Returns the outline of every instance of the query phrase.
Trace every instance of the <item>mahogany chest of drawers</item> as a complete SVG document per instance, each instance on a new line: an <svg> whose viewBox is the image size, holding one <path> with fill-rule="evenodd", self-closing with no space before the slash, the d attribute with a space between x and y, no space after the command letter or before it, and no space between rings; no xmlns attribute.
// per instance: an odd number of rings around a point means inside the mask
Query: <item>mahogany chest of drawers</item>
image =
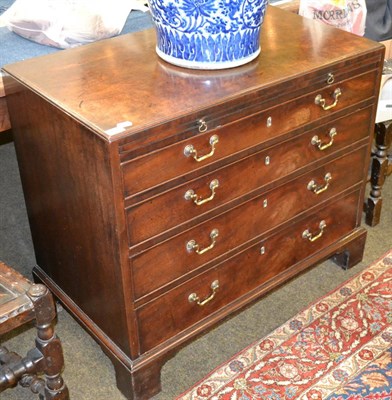
<svg viewBox="0 0 392 400"><path fill-rule="evenodd" d="M360 227L361 213L384 48L378 44L270 7L263 27L261 55L254 61L239 68L217 71L186 70L169 65L155 55L155 32L146 30L5 67L6 91L37 261L34 274L47 285L102 346L115 365L118 387L128 398L145 399L160 390L160 367L181 345L301 271L331 256L345 268L361 260L366 232Z"/></svg>

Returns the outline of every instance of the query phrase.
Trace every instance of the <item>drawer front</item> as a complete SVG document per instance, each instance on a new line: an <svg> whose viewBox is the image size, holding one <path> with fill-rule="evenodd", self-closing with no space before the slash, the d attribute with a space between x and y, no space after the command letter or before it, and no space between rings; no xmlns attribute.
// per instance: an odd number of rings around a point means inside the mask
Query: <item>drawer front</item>
<svg viewBox="0 0 392 400"><path fill-rule="evenodd" d="M122 165L124 188L124 197L134 196L146 190L189 173L200 173L200 170L222 159L286 134L292 130L326 117L331 119L331 115L362 100L370 98L374 93L374 80L376 76L376 71L370 72L319 90L312 93L235 122L178 142L172 145L124 163ZM334 100L334 92L339 88L341 92L337 105L330 110L324 111L320 105L314 104L317 96L324 98L328 107ZM198 157L210 156L201 161L197 161L188 153L191 148L195 150ZM211 144L217 137L218 143Z"/></svg>
<svg viewBox="0 0 392 400"><path fill-rule="evenodd" d="M137 255L131 259L133 274L135 299L139 298L195 269L258 236L329 198L362 181L364 170L364 162L366 158L367 146L327 164L310 173L305 174L290 182L253 199L233 209L153 247ZM312 181L321 188L326 185L324 178L330 173L332 177L328 189L317 195L308 189L308 185ZM198 254L192 244L199 244L199 249L202 253ZM218 237L212 237L215 231L219 233Z"/></svg>
<svg viewBox="0 0 392 400"><path fill-rule="evenodd" d="M251 291L264 284L270 283L283 272L307 257L332 244L355 228L356 222L356 216L359 199L359 192L354 192L292 226L288 229L264 240L232 258L199 275L168 292L137 310L137 315L139 323L139 334L142 352L147 351L184 330L192 325L217 312L225 306ZM194 293L202 301L213 294L212 283L217 281L219 285L213 299L203 306L199 306L195 301L189 301L189 297ZM316 235L320 233L320 224L324 220L325 227L321 236L313 242L303 237L304 231L309 231Z"/></svg>
<svg viewBox="0 0 392 400"><path fill-rule="evenodd" d="M279 144L234 163L182 185L127 209L127 218L131 243L135 244L161 233L235 199L287 175L340 149L368 135L369 124L372 108L367 108L308 132L293 139ZM320 145L315 137L322 141ZM334 142L331 146L327 147L330 142Z"/></svg>

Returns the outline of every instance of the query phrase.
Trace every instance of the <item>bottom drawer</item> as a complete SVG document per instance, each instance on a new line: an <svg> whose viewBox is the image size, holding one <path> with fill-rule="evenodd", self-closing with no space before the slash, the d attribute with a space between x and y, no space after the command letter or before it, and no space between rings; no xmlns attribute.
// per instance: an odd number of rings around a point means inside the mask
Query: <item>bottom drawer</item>
<svg viewBox="0 0 392 400"><path fill-rule="evenodd" d="M255 245L167 292L152 301L141 306L137 311L139 329L141 352L145 352L201 320L220 310L231 302L235 300L261 285L271 282L280 274L304 259L340 239L353 230L356 226L357 210L359 198L359 192L354 192L338 200L286 229L268 237L260 243ZM198 299L205 302L204 306L196 303ZM219 287L213 288L218 281Z"/></svg>

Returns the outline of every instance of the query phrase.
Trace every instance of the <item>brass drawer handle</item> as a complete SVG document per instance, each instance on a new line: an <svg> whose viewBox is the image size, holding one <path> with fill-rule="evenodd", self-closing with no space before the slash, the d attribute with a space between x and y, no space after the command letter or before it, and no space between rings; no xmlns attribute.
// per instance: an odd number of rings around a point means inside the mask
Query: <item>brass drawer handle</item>
<svg viewBox="0 0 392 400"><path fill-rule="evenodd" d="M188 157L192 156L197 162L200 162L210 157L214 154L215 150L215 145L219 142L219 138L217 135L213 135L212 137L211 135L209 142L211 146L211 149L209 153L202 156L198 156L198 152L197 151L194 147L193 145L187 145L184 149L184 154L187 158Z"/></svg>
<svg viewBox="0 0 392 400"><path fill-rule="evenodd" d="M324 178L325 184L323 185L318 186L313 179L308 184L307 189L311 191L317 195L322 193L328 189L332 177L331 173L327 173Z"/></svg>
<svg viewBox="0 0 392 400"><path fill-rule="evenodd" d="M212 249L215 246L217 237L219 236L219 232L218 229L213 229L210 234L211 242L211 244L207 247L200 249L200 245L196 243L196 241L195 240L191 240L187 242L186 247L187 251L192 252L190 251L194 251L199 255L201 255Z"/></svg>
<svg viewBox="0 0 392 400"><path fill-rule="evenodd" d="M308 229L307 229L302 233L302 237L305 239L307 239L311 242L313 242L319 239L323 234L326 227L326 222L323 220L322 220L319 225L319 229L320 229L319 233L316 235L312 235L314 234L310 233Z"/></svg>
<svg viewBox="0 0 392 400"><path fill-rule="evenodd" d="M203 300L201 301L199 297L196 293L193 293L189 295L188 300L190 303L195 302L196 302L197 305L202 306L206 305L209 302L214 298L217 291L219 287L219 282L220 281L216 280L211 283L211 285L212 293L207 297Z"/></svg>
<svg viewBox="0 0 392 400"><path fill-rule="evenodd" d="M189 189L185 194L184 198L187 200L193 200L194 203L198 206L202 205L214 199L215 195L215 191L219 186L219 180L215 179L211 181L209 186L211 190L211 194L208 198L203 199L196 194L192 189Z"/></svg>
<svg viewBox="0 0 392 400"><path fill-rule="evenodd" d="M324 143L324 145L320 139L319 139L317 135L313 136L313 137L311 140L311 144L315 146L320 150L322 151L332 146L333 142L334 142L334 138L337 134L336 128L331 128L328 134L330 138L330 140L328 143Z"/></svg>
<svg viewBox="0 0 392 400"><path fill-rule="evenodd" d="M329 110L333 108L337 105L338 101L339 98L342 93L340 88L336 88L333 94L334 102L331 104L327 106L326 103L326 101L320 94L316 96L315 100L315 104L317 105L320 105L325 111Z"/></svg>

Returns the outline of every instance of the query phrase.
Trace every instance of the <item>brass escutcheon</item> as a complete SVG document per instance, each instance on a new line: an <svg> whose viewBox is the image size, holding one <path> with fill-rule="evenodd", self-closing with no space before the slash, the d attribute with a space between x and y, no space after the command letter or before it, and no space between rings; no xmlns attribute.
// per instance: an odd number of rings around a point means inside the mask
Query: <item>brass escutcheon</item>
<svg viewBox="0 0 392 400"><path fill-rule="evenodd" d="M335 79L333 74L332 73L328 73L327 80L325 81L329 84L335 83L334 82Z"/></svg>
<svg viewBox="0 0 392 400"><path fill-rule="evenodd" d="M198 129L200 133L206 132L208 128L207 124L204 119L200 119L198 122Z"/></svg>

